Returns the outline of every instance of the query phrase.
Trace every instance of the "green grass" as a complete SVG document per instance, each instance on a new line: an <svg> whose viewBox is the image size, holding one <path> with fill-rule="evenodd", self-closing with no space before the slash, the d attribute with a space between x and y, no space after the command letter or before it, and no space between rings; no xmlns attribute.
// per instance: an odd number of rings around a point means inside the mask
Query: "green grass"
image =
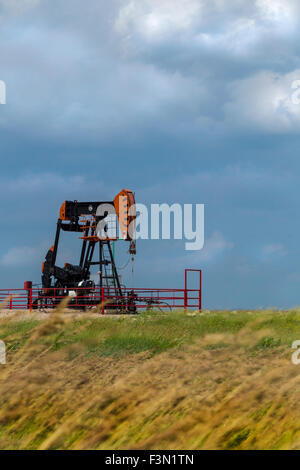
<svg viewBox="0 0 300 470"><path fill-rule="evenodd" d="M253 349L271 349L283 345L290 345L296 338L300 337L300 314L298 310L287 312L240 312L236 313L228 312L215 312L192 316L187 315L182 312L176 312L165 314L154 312L150 314L145 313L132 317L118 317L80 318L64 325L63 331L56 331L41 338L41 342L57 351L73 345L81 345L88 354L96 354L101 356L133 354L148 351L151 356L179 346L192 344L196 340L210 334L229 334L234 335L247 326L250 332L256 332L264 329L272 331L272 335L267 335L259 340ZM34 329L39 325L40 321L32 320L11 321L0 325L0 338L7 342L9 349L15 350L20 348ZM222 342L206 346L211 349L226 347L226 342Z"/></svg>
<svg viewBox="0 0 300 470"><path fill-rule="evenodd" d="M21 321L13 321L7 322L4 324L0 324L0 334L2 339L5 339L10 336L17 335L21 336L25 335L30 332L39 324L39 320L23 320Z"/></svg>
<svg viewBox="0 0 300 470"><path fill-rule="evenodd" d="M244 429L240 430L230 437L225 447L227 449L234 449L236 448L243 442L248 438L251 433L251 430L247 429Z"/></svg>
<svg viewBox="0 0 300 470"><path fill-rule="evenodd" d="M31 333L34 329L40 322L36 320L26 320L24 321L14 321L8 322L4 324L0 324L0 339L6 342L7 350L10 351L14 351L20 349L26 342Z"/></svg>

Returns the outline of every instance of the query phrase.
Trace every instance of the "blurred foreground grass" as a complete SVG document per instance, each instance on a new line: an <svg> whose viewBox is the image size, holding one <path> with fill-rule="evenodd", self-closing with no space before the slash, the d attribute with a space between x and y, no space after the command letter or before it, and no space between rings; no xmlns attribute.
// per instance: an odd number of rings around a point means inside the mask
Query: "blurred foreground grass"
<svg viewBox="0 0 300 470"><path fill-rule="evenodd" d="M0 318L0 337L7 345L7 364L0 367L0 449L269 449L300 449L300 366L291 365L291 344L300 338L300 311L280 312L275 311L255 312L208 312L201 315L181 312L163 314L159 312L145 313L138 316L108 317L68 314L60 309L44 318L18 313L12 317Z"/></svg>

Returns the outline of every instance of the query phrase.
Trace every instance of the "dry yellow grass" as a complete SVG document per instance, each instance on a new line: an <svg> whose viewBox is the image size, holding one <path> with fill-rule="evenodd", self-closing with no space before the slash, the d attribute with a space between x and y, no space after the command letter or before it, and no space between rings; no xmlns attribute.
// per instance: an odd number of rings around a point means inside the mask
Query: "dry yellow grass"
<svg viewBox="0 0 300 470"><path fill-rule="evenodd" d="M300 366L291 365L291 350L270 327L274 322L272 317L280 314L270 312L267 317L248 314L223 314L224 321L220 323L217 316L214 324L207 316L193 318L183 314L174 317L174 331L168 334L177 338L175 344L159 342L159 335L150 346L143 349L139 338L129 350L128 344L132 345L132 331L149 339L150 331L155 334L156 326L162 330L169 320L153 314L136 318L84 320L63 315L63 306L44 321L36 321L18 331L18 318L0 320L0 331L5 332L8 345L8 364L0 367L0 449L300 449L300 412L299 408ZM125 331L130 343L122 337L125 353L118 349L108 350L105 341L110 341L116 330ZM188 329L181 335L180 322L199 328L199 333L189 340ZM299 315L296 311L287 321L294 324L289 331L296 335ZM100 333L93 336L89 331L95 331L95 321L99 322ZM110 328L105 338L101 336L101 321L104 328ZM97 350L98 343L102 343L102 350ZM207 325L203 331L201 321ZM243 315L248 318L243 324Z"/></svg>

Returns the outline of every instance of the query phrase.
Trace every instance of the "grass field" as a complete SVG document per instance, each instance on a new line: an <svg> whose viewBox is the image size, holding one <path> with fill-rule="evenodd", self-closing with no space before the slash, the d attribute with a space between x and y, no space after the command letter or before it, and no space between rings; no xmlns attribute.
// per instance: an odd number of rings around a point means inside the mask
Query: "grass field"
<svg viewBox="0 0 300 470"><path fill-rule="evenodd" d="M278 312L209 312L201 314L178 312L164 314L156 312L127 317L90 317L85 314L68 315L61 309L43 318L18 313L11 317L0 318L0 339L5 341L7 349L7 365L0 365L0 449L300 449L300 367L291 363L291 344L300 338L300 311Z"/></svg>

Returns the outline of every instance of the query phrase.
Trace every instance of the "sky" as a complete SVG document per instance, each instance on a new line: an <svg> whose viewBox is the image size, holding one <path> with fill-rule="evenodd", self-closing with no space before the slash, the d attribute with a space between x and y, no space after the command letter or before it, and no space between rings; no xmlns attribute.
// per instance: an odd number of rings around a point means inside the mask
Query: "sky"
<svg viewBox="0 0 300 470"><path fill-rule="evenodd" d="M201 251L186 251L184 240L139 241L135 265L135 286L183 288L185 267L203 269L203 304L206 309L225 308L292 307L300 304L300 189L299 180L300 106L294 99L293 83L300 79L300 3L295 0L107 0L0 0L0 80L5 81L7 89L6 105L0 105L0 201L1 215L0 288L21 288L25 279L40 283L40 267L46 252L53 243L59 207L64 200L111 200L124 187L134 190L139 203L205 203L205 245ZM65 240L63 255L72 261L75 242ZM121 265L127 255L121 242L117 248ZM131 278L129 266L123 278Z"/></svg>

